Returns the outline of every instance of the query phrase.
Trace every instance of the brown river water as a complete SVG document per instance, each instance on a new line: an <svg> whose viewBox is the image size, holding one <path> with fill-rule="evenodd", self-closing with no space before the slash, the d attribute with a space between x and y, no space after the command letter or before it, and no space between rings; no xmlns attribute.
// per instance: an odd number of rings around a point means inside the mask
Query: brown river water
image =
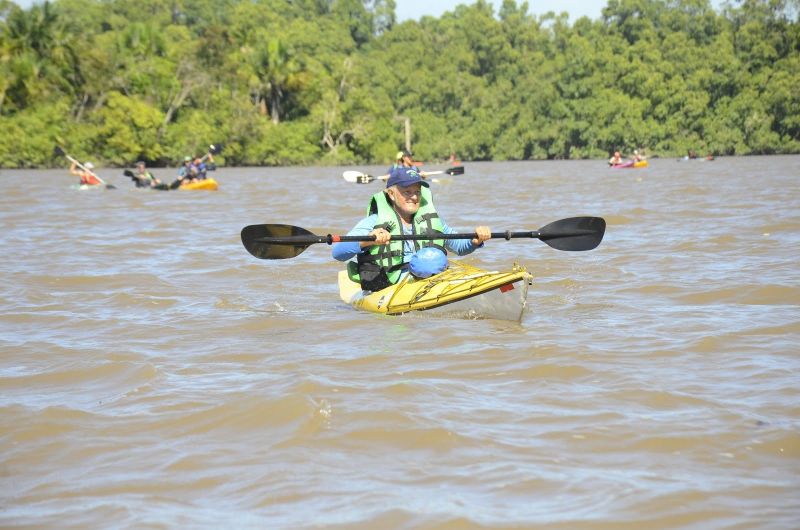
<svg viewBox="0 0 800 530"><path fill-rule="evenodd" d="M359 219L380 183L349 184L340 175L349 168L380 175L385 167L219 168L217 192L136 190L118 169L98 172L118 189L78 191L66 171L2 170L0 310L0 528L105 528L606 529L797 529L800 516L800 157L773 156L684 162L654 158L647 169L608 169L602 161L465 163L466 172L431 184L439 212L459 232L487 223L494 231L534 230L560 218L582 215L603 216L609 225L602 245L589 252L560 252L536 240L493 240L467 259L478 266L498 270L519 261L535 276L522 322L375 315L355 311L338 299L336 263L325 244L313 245L293 260L259 260L246 253L238 236L243 225L259 223L293 223L319 234L344 233ZM155 169L168 182L175 170Z"/></svg>

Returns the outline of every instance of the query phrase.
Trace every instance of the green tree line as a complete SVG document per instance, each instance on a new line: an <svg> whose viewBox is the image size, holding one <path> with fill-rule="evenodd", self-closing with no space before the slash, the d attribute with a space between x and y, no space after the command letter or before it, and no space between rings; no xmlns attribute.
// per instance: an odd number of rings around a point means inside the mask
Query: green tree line
<svg viewBox="0 0 800 530"><path fill-rule="evenodd" d="M122 167L142 158L153 165L173 165L185 155L202 152L211 143L224 143L223 162L229 165L355 164L388 162L405 141L405 122L411 123L410 140L418 160L443 160L454 152L463 160L516 160L605 158L615 150L646 149L649 155L682 156L689 149L721 155L800 153L800 0L735 0L714 11L708 0L609 0L599 19L580 18L571 24L566 13L529 14L527 1L504 0L497 9L483 0L461 5L445 15L398 23L393 0L61 0L38 3L25 10L7 0L0 2L0 167L45 167L64 164L52 151L59 144L74 155Z"/></svg>

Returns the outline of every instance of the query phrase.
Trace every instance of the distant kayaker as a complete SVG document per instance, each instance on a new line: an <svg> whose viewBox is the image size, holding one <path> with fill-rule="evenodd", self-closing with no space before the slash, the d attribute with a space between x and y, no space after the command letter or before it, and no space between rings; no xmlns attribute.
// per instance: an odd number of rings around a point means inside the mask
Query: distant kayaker
<svg viewBox="0 0 800 530"><path fill-rule="evenodd" d="M92 162L87 162L83 164L83 168L79 168L77 161L73 161L70 168L70 173L73 175L79 176L81 185L87 185L94 186L104 184L93 172L94 166Z"/></svg>
<svg viewBox="0 0 800 530"><path fill-rule="evenodd" d="M397 151L395 163L391 166L387 172L387 174L391 174L392 171L397 168L413 168L419 171L417 167L414 163L412 158L413 154L407 150Z"/></svg>
<svg viewBox="0 0 800 530"><path fill-rule="evenodd" d="M385 174L376 178L384 180L388 180L394 170L400 168L410 168L416 170L423 180L426 178L426 173L420 170L414 163L412 158L413 154L407 150L401 150L396 153L395 161L389 168Z"/></svg>
<svg viewBox="0 0 800 530"><path fill-rule="evenodd" d="M139 160L136 164L136 172L134 175L134 181L137 187L157 187L161 185L161 181L152 175L146 168L146 162Z"/></svg>
<svg viewBox="0 0 800 530"><path fill-rule="evenodd" d="M199 171L197 166L195 165L192 157L188 155L184 157L183 164L179 169L178 174L178 181L180 185L196 182ZM173 183L174 188L175 183Z"/></svg>
<svg viewBox="0 0 800 530"><path fill-rule="evenodd" d="M215 169L215 167L212 153L210 152L205 155L205 158L197 157L195 158L192 165L196 170L196 178L199 180L203 180L207 178L207 171ZM208 160L207 164L205 160Z"/></svg>
<svg viewBox="0 0 800 530"><path fill-rule="evenodd" d="M332 249L332 256L339 261L348 261L348 272L350 279L359 283L365 291L376 291L398 282L409 269L409 265L417 252L422 248L432 247L440 250L441 258L437 260L435 254L428 250L418 262L424 263L427 275L440 272L446 268L445 248L459 255L466 255L483 246L484 242L492 237L488 226L478 226L475 230L476 238L466 239L419 241L392 241L392 235L455 233L436 212L428 183L423 181L418 171L413 168L398 167L392 170L385 189L373 195L370 201L367 214L348 234L357 236L374 235L376 241L336 243Z"/></svg>
<svg viewBox="0 0 800 530"><path fill-rule="evenodd" d="M392 172L394 170L398 168L409 168L417 171L422 179L426 179L429 174L419 169L417 165L417 162L413 161L413 153L407 150L397 151L395 162L389 169L385 175L378 177L384 180L388 179Z"/></svg>
<svg viewBox="0 0 800 530"><path fill-rule="evenodd" d="M609 159L608 164L612 166L615 165L621 164L624 162L621 156L621 155L620 151L615 151L612 157Z"/></svg>

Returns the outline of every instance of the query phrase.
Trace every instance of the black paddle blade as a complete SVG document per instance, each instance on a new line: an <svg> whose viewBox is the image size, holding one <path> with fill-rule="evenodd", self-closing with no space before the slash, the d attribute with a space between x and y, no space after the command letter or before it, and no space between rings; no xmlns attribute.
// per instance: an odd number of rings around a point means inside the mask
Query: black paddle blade
<svg viewBox="0 0 800 530"><path fill-rule="evenodd" d="M459 175L464 174L464 170L465 171L463 166L453 166L455 167L448 168L446 171L447 174L452 175Z"/></svg>
<svg viewBox="0 0 800 530"><path fill-rule="evenodd" d="M135 179L136 179L136 175L130 170L127 169L123 171L123 175L130 178Z"/></svg>
<svg viewBox="0 0 800 530"><path fill-rule="evenodd" d="M66 153L60 146L56 145L53 151L54 155L59 156L64 156L67 154Z"/></svg>
<svg viewBox="0 0 800 530"><path fill-rule="evenodd" d="M356 182L362 184L366 184L371 182L378 179L370 175L361 175L356 178Z"/></svg>
<svg viewBox="0 0 800 530"><path fill-rule="evenodd" d="M222 150L224 146L222 145L224 144L217 143L215 144L211 144L209 147L209 152L212 154L219 154Z"/></svg>
<svg viewBox="0 0 800 530"><path fill-rule="evenodd" d="M241 240L248 252L259 259L284 259L296 257L312 244L325 240L300 227L281 224L261 224L259 225L250 225L243 228L241 232ZM301 241L292 242L296 238Z"/></svg>
<svg viewBox="0 0 800 530"><path fill-rule="evenodd" d="M597 217L572 217L553 222L541 228L538 232L538 238L551 247L559 250L570 251L585 251L594 249L599 245L603 238L606 226L605 219Z"/></svg>
<svg viewBox="0 0 800 530"><path fill-rule="evenodd" d="M106 189L117 189L115 185L111 184L106 184Z"/></svg>

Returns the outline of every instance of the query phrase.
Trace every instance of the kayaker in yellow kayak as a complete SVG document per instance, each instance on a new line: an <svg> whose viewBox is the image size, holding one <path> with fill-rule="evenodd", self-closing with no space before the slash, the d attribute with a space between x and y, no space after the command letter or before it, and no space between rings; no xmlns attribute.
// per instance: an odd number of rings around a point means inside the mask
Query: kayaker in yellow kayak
<svg viewBox="0 0 800 530"><path fill-rule="evenodd" d="M188 155L184 157L183 165L179 168L178 175L178 180L180 181L181 185L190 183L196 181L199 171L198 166L194 162L192 157Z"/></svg>
<svg viewBox="0 0 800 530"><path fill-rule="evenodd" d="M385 189L371 197L366 215L347 235L363 236L370 235L375 237L375 241L343 242L333 245L332 256L339 261L348 261L348 274L350 279L361 284L362 290L377 291L398 282L403 275L408 272L412 260L421 248L437 248L439 253L429 250L420 252L411 271L423 278L442 271L447 267L446 249L460 255L466 255L483 246L484 242L492 237L488 226L478 226L474 231L477 238L463 239L420 241L392 241L392 235L455 233L436 212L429 187L415 168L397 167L392 170Z"/></svg>
<svg viewBox="0 0 800 530"><path fill-rule="evenodd" d="M214 162L213 155L210 150L204 157L197 157L185 156L183 164L179 169L178 175L178 179L173 183L172 187L178 187L175 185L187 185L198 181L207 179L207 171L216 169Z"/></svg>

